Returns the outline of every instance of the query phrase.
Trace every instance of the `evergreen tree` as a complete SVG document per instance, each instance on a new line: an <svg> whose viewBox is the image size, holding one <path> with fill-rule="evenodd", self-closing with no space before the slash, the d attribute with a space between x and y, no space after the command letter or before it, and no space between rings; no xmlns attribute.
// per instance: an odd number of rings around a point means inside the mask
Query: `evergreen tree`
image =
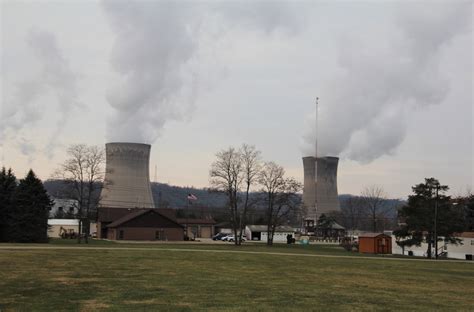
<svg viewBox="0 0 474 312"><path fill-rule="evenodd" d="M52 202L47 193L41 181L36 176L31 169L25 178L21 180L16 190L13 201L15 206L10 213L11 220L10 225L10 241L19 242L47 242L48 217Z"/></svg>
<svg viewBox="0 0 474 312"><path fill-rule="evenodd" d="M12 209L12 199L15 192L17 186L16 179L10 168L8 171L3 167L0 173L0 242L9 241L9 228L10 218L9 216Z"/></svg>
<svg viewBox="0 0 474 312"><path fill-rule="evenodd" d="M414 195L408 196L408 203L399 212L399 217L404 221L404 225L398 230L394 232L397 238L397 244L403 247L415 245L420 246L422 242L428 243L427 257L431 258L432 252L432 247L435 242L435 231L439 241L442 237L445 242L457 243L456 238L452 235L456 232L462 232L464 225L462 207L451 204L451 198L444 193L449 189L447 185L441 185L438 180L431 178L426 178L425 182L412 187Z"/></svg>
<svg viewBox="0 0 474 312"><path fill-rule="evenodd" d="M464 198L464 206L465 212L466 226L465 230L468 231L474 231L474 194L470 194L468 197Z"/></svg>

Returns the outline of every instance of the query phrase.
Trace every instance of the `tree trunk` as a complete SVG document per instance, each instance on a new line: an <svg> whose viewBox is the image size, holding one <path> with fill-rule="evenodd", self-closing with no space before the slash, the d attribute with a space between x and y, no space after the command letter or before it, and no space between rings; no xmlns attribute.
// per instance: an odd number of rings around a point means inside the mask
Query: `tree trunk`
<svg viewBox="0 0 474 312"><path fill-rule="evenodd" d="M250 183L247 183L246 194L245 202L244 205L243 212L240 219L240 228L239 241L241 244L242 238L242 236L244 228L246 225L246 216L247 212L249 195Z"/></svg>
<svg viewBox="0 0 474 312"><path fill-rule="evenodd" d="M373 217L372 215L373 221L372 219L373 223L373 233L376 233L377 231L376 216L375 210L377 209L373 208L374 209L373 212Z"/></svg>
<svg viewBox="0 0 474 312"><path fill-rule="evenodd" d="M267 224L267 245L270 246L273 244L273 237L271 237L271 232L273 217L272 219L273 213L273 198L270 192L268 195L268 205Z"/></svg>
<svg viewBox="0 0 474 312"><path fill-rule="evenodd" d="M82 225L82 219L79 219L78 226L78 234L77 241L79 245L81 243L81 239Z"/></svg>

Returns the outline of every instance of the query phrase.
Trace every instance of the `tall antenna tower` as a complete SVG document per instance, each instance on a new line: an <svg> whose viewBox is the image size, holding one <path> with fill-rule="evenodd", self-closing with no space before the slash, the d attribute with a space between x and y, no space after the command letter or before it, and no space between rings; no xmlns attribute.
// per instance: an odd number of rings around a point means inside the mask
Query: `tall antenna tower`
<svg viewBox="0 0 474 312"><path fill-rule="evenodd" d="M315 101L316 107L316 116L315 121L316 125L315 146L315 156L317 159L318 155L318 115L319 97L316 97L316 103Z"/></svg>
<svg viewBox="0 0 474 312"><path fill-rule="evenodd" d="M317 221L318 205L317 187L318 181L318 131L318 119L319 101L319 97L316 97L315 106L316 104L316 116L315 121L316 125L315 146L315 176L314 174L316 187L315 189L316 193L315 200L315 210L316 216L315 214L314 219L315 225Z"/></svg>

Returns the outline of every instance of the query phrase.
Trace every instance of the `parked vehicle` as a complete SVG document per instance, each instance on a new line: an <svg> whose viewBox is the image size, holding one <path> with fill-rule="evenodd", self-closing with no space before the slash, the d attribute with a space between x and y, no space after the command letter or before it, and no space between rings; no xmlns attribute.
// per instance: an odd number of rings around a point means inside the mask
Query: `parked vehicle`
<svg viewBox="0 0 474 312"><path fill-rule="evenodd" d="M222 238L223 238L229 235L230 234L222 233L218 233L211 238L214 240L222 240Z"/></svg>
<svg viewBox="0 0 474 312"><path fill-rule="evenodd" d="M226 237L227 238L226 241L230 242L234 242L235 238L234 235L231 235ZM245 237L242 237L242 242L245 242L246 241Z"/></svg>

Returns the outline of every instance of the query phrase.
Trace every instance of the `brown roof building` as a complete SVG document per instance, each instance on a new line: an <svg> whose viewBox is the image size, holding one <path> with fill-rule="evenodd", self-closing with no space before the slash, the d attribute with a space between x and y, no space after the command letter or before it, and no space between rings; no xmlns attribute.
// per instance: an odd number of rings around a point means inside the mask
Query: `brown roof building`
<svg viewBox="0 0 474 312"><path fill-rule="evenodd" d="M185 227L185 231L188 237L193 239L198 238L211 238L215 233L215 227L216 221L212 218L206 218L208 219L203 218L199 219L193 218L181 218L176 221Z"/></svg>
<svg viewBox="0 0 474 312"><path fill-rule="evenodd" d="M114 240L184 240L184 226L178 223L175 217L175 211L172 209L142 209L138 208L132 209L100 207L98 213L98 237Z"/></svg>

